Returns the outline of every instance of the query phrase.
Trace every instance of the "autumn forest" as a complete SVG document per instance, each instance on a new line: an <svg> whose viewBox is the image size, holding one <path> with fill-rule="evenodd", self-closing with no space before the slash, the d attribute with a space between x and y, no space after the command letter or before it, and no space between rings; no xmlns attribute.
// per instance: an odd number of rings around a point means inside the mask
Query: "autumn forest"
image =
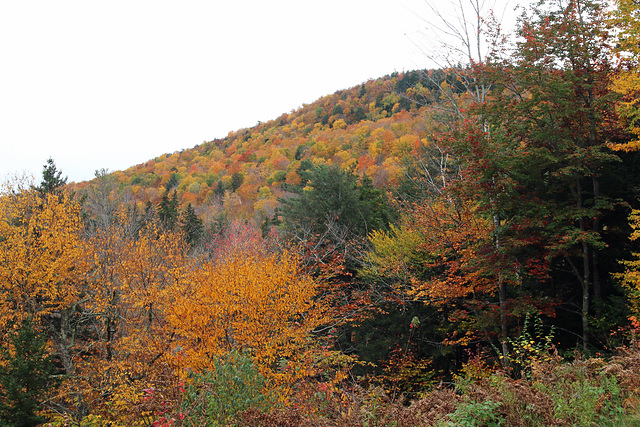
<svg viewBox="0 0 640 427"><path fill-rule="evenodd" d="M15 177L2 184L0 199L0 426L467 426L640 425L640 104L640 6L634 0L547 0L523 10L513 34L507 34L480 1L472 0L474 31L456 34L438 68L394 73L324 97L277 118L182 151L162 155L123 171L99 170L91 182L69 183L51 158L39 178Z"/></svg>

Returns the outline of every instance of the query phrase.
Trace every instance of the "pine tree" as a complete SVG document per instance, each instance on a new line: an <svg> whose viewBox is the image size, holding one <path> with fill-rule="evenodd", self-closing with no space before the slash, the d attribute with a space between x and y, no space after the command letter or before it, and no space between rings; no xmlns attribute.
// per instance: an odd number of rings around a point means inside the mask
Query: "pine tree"
<svg viewBox="0 0 640 427"><path fill-rule="evenodd" d="M301 186L307 188L303 190L296 188L291 189L298 193L298 197L283 200L282 216L284 229L289 232L298 233L324 234L328 233L344 239L363 238L372 230L386 227L392 216L382 192L374 188L370 180L364 177L359 184L358 179L351 171L344 171L335 166L317 166L306 170L300 170Z"/></svg>
<svg viewBox="0 0 640 427"><path fill-rule="evenodd" d="M176 223L178 219L178 205L177 192L175 189L171 198L169 198L169 191L170 190L166 189L162 197L157 209L157 214L160 221L167 229L172 229Z"/></svg>
<svg viewBox="0 0 640 427"><path fill-rule="evenodd" d="M236 191L242 184L244 180L244 178L242 174L238 172L237 172L232 175L231 183L231 187L232 191Z"/></svg>
<svg viewBox="0 0 640 427"><path fill-rule="evenodd" d="M0 349L0 421L11 427L28 427L38 425L46 421L44 417L37 415L42 406L45 393L54 382L52 380L53 366L51 358L46 351L46 341L35 329L31 321L27 320L22 323L21 328L10 337L9 346L12 350L5 348Z"/></svg>
<svg viewBox="0 0 640 427"><path fill-rule="evenodd" d="M193 246L197 244L203 236L204 230L203 222L196 214L190 202L180 215L180 228L183 232L186 240L188 244Z"/></svg>
<svg viewBox="0 0 640 427"><path fill-rule="evenodd" d="M67 182L67 177L62 178L62 172L58 170L52 158L48 158L47 163L43 166L42 179L39 187L35 187L35 189L42 193L54 193L59 192L60 187L64 186Z"/></svg>
<svg viewBox="0 0 640 427"><path fill-rule="evenodd" d="M179 181L176 173L172 173L169 179L165 185L166 192L172 189L178 185Z"/></svg>

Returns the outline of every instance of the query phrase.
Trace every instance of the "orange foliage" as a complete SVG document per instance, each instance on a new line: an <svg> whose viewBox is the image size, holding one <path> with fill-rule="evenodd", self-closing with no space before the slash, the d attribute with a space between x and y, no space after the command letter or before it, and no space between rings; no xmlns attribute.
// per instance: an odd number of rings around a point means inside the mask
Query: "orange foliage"
<svg viewBox="0 0 640 427"><path fill-rule="evenodd" d="M235 349L249 352L260 371L270 380L268 387L277 387L282 399L296 380L314 374L309 355L315 348L310 339L314 329L328 322L325 306L316 299L318 288L315 280L303 271L299 256L287 251L280 253L270 250L258 231L239 225L216 241L208 254L192 255L180 234L161 231L152 222L140 230L134 210L123 208L117 211L113 222L84 236L79 204L65 195L40 197L35 191L0 197L0 283L2 287L0 325L3 329L28 315L48 321L53 317L70 320L53 336L52 349L63 361L66 378L56 399L57 404L79 414L86 410L110 420L134 426L134 420L152 421L145 413L144 388L161 386L190 370L209 370L214 368L213 359Z"/></svg>
<svg viewBox="0 0 640 427"><path fill-rule="evenodd" d="M79 203L65 194L41 194L34 190L29 190L16 193L8 191L0 196L0 313L0 331L5 331L9 325L19 324L25 316L33 316L37 321L46 316L57 316L61 311L69 308L80 300L85 289L85 278L89 268L85 255L90 251L81 239L82 225Z"/></svg>
<svg viewBox="0 0 640 427"><path fill-rule="evenodd" d="M175 332L176 350L171 356L178 367L198 370L212 369L213 356L221 356L232 350L249 350L260 371L276 385L288 385L310 373L301 360L302 350L308 347L311 332L326 320L324 305L314 300L317 290L316 281L302 271L299 257L291 252L276 253L269 250L257 232L237 224L230 234L215 244L213 258L199 259L197 267L186 270L175 286L164 290L163 301L172 301L167 307L167 327Z"/></svg>
<svg viewBox="0 0 640 427"><path fill-rule="evenodd" d="M422 252L431 254L431 258L424 267L443 270L426 280L417 278L413 279L414 293L416 297L433 301L463 297L473 293L495 292L495 279L487 274L476 261L479 257L477 252L490 238L492 227L490 221L480 216L477 210L469 200L454 204L446 200L438 200L431 203L426 203L416 206L413 211L413 228L425 238L419 247Z"/></svg>
<svg viewBox="0 0 640 427"><path fill-rule="evenodd" d="M373 274L392 275L409 285L408 293L417 299L433 302L443 302L477 293L491 293L496 290L495 279L476 262L484 245L490 241L491 222L482 217L470 201L456 202L442 198L415 205L404 218L399 227L393 227L390 232L374 232L370 238L375 250L370 254L374 265Z"/></svg>

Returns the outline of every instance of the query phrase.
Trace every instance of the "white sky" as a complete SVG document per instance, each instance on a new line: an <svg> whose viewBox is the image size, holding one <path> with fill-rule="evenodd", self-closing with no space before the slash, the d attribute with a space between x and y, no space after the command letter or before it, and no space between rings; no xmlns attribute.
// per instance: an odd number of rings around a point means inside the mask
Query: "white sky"
<svg viewBox="0 0 640 427"><path fill-rule="evenodd" d="M42 165L50 155L71 182L92 179L96 169L122 170L160 155L226 136L227 132L272 119L326 95L396 71L409 70L433 66L414 46L425 42L418 33L430 11L424 0L226 0L184 0L180 1L146 0L0 0L0 178L15 172L32 172L39 181Z"/></svg>

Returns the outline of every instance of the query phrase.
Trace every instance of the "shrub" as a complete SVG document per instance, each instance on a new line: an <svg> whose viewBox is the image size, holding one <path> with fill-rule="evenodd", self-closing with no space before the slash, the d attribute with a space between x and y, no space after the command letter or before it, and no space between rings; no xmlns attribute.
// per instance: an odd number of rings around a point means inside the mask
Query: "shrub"
<svg viewBox="0 0 640 427"><path fill-rule="evenodd" d="M214 359L214 370L201 373L190 372L189 377L189 382L186 388L183 403L183 412L187 415L183 423L187 426L193 426L214 427L227 425L228 421L239 412L252 408L263 410L268 410L271 405L271 397L264 392L266 380L257 370L250 356L243 352L232 351L224 357Z"/></svg>
<svg viewBox="0 0 640 427"><path fill-rule="evenodd" d="M523 375L530 379L532 372L532 365L541 362L550 362L553 358L552 352L554 349L552 342L554 335L554 329L552 326L549 332L545 332L543 323L539 314L527 314L524 320L523 329L519 336L513 339L509 339L512 349L508 359L512 371L512 375L517 376Z"/></svg>
<svg viewBox="0 0 640 427"><path fill-rule="evenodd" d="M557 419L574 426L590 426L598 422L612 419L624 414L620 389L617 379L613 376L605 375L603 371L605 364L602 359L589 359L584 361L578 360L572 363L548 364L546 368L537 371L548 373L534 377L534 387L550 397L554 406L554 414Z"/></svg>
<svg viewBox="0 0 640 427"><path fill-rule="evenodd" d="M448 427L473 427L477 426L496 427L504 425L501 417L497 414L497 410L501 405L501 403L489 400L482 402L476 402L470 401L460 404L454 413L450 415L450 421L445 425Z"/></svg>

